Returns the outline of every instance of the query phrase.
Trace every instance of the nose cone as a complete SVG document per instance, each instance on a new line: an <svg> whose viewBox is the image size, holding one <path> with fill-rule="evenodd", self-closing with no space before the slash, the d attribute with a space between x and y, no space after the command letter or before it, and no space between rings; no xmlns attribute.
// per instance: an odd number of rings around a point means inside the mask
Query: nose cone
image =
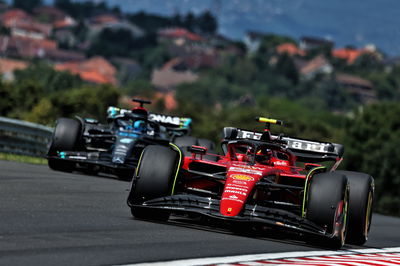
<svg viewBox="0 0 400 266"><path fill-rule="evenodd" d="M237 216L241 212L249 194L250 194L253 188L255 183L255 179L248 175L234 173L236 174L229 174L226 182L220 205L220 213L225 216Z"/></svg>
<svg viewBox="0 0 400 266"><path fill-rule="evenodd" d="M237 216L240 212L242 210L243 204L244 202L234 195L231 195L232 199L228 198L224 198L221 200L220 209L220 213L225 216Z"/></svg>

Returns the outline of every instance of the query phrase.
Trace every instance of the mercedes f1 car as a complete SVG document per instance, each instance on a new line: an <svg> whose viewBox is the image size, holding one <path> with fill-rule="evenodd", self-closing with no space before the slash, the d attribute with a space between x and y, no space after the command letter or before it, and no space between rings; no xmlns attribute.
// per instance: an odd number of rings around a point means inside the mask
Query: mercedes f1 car
<svg viewBox="0 0 400 266"><path fill-rule="evenodd" d="M134 99L140 105L131 110L122 109L115 107L109 107L107 111L107 124L102 124L93 119L85 119L78 117L76 119L58 118L47 156L49 167L54 170L71 172L76 170L94 174L98 172L105 172L126 179L132 178L136 166L142 151L147 145L161 145L168 146L170 141L177 140L186 137L190 133L191 119L150 113L144 108L144 104L149 104L149 101Z"/></svg>
<svg viewBox="0 0 400 266"><path fill-rule="evenodd" d="M266 126L263 132L256 132L230 127L224 128L222 146L225 155L210 154L205 147L194 145L188 148L192 155L184 156L182 150L173 144L169 146L147 146L143 151L140 162L136 170L127 202L133 216L140 219L161 220L168 220L171 213L205 217L222 221L226 224L235 224L232 228L258 227L263 228L279 228L302 235L313 236L309 239L318 239L332 248L340 248L346 243L362 245L367 241L371 220L374 189L374 180L369 174L336 170L342 159L344 151L343 145L332 143L313 141L270 134L270 124L282 124L282 121L258 117L259 122L264 122Z"/></svg>

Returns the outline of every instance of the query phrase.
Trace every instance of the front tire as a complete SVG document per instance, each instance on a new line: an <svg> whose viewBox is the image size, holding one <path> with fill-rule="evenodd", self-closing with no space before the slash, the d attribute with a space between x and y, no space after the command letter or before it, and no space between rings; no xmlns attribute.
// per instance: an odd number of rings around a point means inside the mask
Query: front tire
<svg viewBox="0 0 400 266"><path fill-rule="evenodd" d="M132 183L132 187L128 199L128 203L131 207L132 214L135 218L166 221L169 217L169 212L167 211L154 209L133 205L139 205L146 201L157 198L171 195L178 164L178 153L167 147L151 145L145 148L141 156L141 159L137 171L137 175Z"/></svg>
<svg viewBox="0 0 400 266"><path fill-rule="evenodd" d="M348 234L346 239L346 243L357 245L363 245L367 241L371 223L372 215L372 210L374 191L374 179L370 175L362 173L347 171L336 171L344 175L348 178L350 185L350 192L348 228Z"/></svg>
<svg viewBox="0 0 400 266"><path fill-rule="evenodd" d="M63 151L74 151L76 148L80 140L82 126L80 122L76 120L67 118L59 118L56 123L55 129L53 133L52 140L49 150L49 155L54 155L58 152Z"/></svg>
<svg viewBox="0 0 400 266"><path fill-rule="evenodd" d="M333 173L320 173L313 176L310 183L306 213L306 218L325 229L327 233L331 235L330 241L326 243L328 247L335 249L341 248L345 242L347 230L347 219L349 196L349 187L347 178L343 174Z"/></svg>
<svg viewBox="0 0 400 266"><path fill-rule="evenodd" d="M81 138L81 134L82 126L80 122L76 120L67 118L59 118L56 123L56 126L53 133L52 140L48 153L48 155L53 156L57 156L58 152L65 151L74 151L77 147ZM71 162L65 161L61 159L48 158L48 164L49 168L58 171L71 172L75 169L75 164Z"/></svg>

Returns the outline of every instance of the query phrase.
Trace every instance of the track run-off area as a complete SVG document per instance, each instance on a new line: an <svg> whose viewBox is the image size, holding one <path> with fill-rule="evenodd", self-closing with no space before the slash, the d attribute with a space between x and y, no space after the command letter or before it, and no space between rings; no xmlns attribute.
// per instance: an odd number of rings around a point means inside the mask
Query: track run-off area
<svg viewBox="0 0 400 266"><path fill-rule="evenodd" d="M297 239L275 232L266 233L262 235L236 235L227 230L196 221L174 216L166 224L133 219L126 204L130 183L107 177L65 173L52 171L45 165L24 164L0 160L0 265L130 265L140 263L159 263L173 265L264 265L396 265L400 263L400 219L376 214L373 216L370 238L364 247L346 245L342 250L336 251L327 250L306 243L301 239ZM375 258L378 264L371 264Z"/></svg>

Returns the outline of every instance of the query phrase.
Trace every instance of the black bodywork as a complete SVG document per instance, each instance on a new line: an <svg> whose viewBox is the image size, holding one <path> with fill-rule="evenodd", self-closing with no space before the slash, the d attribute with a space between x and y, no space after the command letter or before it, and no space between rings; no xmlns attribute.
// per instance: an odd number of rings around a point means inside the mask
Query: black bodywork
<svg viewBox="0 0 400 266"><path fill-rule="evenodd" d="M107 124L103 124L96 120L76 117L80 125L80 131L74 147L68 150L53 148L54 138L56 138L53 133L53 140L50 146L47 158L51 167L50 161L69 164L69 170L76 170L94 174L98 172L103 172L125 178L131 178L138 162L143 149L149 145L168 145L175 137L184 135L190 133L190 127L191 119L157 114L148 114L146 109L142 106L135 110L127 110L114 107L109 107L108 111Z"/></svg>

